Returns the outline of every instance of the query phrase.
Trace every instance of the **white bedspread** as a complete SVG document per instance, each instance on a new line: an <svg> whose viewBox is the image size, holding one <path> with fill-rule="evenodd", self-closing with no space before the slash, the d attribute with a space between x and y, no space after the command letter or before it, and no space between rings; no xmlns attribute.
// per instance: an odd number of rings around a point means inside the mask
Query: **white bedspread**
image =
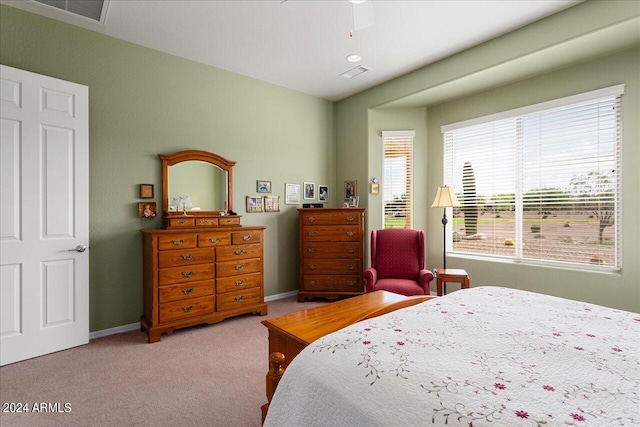
<svg viewBox="0 0 640 427"><path fill-rule="evenodd" d="M265 422L266 427L307 426L564 426L640 426L640 314L506 288L479 287L455 292L449 295L355 324L312 343L292 361L278 387Z"/></svg>

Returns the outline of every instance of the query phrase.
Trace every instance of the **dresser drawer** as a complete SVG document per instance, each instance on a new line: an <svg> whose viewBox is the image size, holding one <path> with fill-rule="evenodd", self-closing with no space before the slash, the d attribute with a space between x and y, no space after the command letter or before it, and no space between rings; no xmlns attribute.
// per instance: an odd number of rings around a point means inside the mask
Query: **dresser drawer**
<svg viewBox="0 0 640 427"><path fill-rule="evenodd" d="M262 249L260 244L256 244L254 245L240 245L228 247L221 247L216 250L216 261L229 261L239 259L255 258L259 258L262 253Z"/></svg>
<svg viewBox="0 0 640 427"><path fill-rule="evenodd" d="M182 301L168 303L160 305L159 314L159 319L160 323L175 321L195 316L207 314L215 312L215 297L214 295L203 297L190 299Z"/></svg>
<svg viewBox="0 0 640 427"><path fill-rule="evenodd" d="M232 245L237 245L255 243L260 243L261 237L261 231L243 231L241 232L233 232L231 239Z"/></svg>
<svg viewBox="0 0 640 427"><path fill-rule="evenodd" d="M303 242L303 254L304 258L362 258L362 246L360 242L356 242Z"/></svg>
<svg viewBox="0 0 640 427"><path fill-rule="evenodd" d="M187 283L165 286L161 286L158 288L159 298L159 303L163 303L182 300L214 294L214 280L208 280L208 281L192 283Z"/></svg>
<svg viewBox="0 0 640 427"><path fill-rule="evenodd" d="M240 225L240 217L228 217L227 216L219 218L219 225L224 226Z"/></svg>
<svg viewBox="0 0 640 427"><path fill-rule="evenodd" d="M345 225L349 224L358 225L361 223L362 214L358 211L351 211L347 209L342 210L330 211L307 212L303 215L302 220L303 225L327 225L331 224L340 225Z"/></svg>
<svg viewBox="0 0 640 427"><path fill-rule="evenodd" d="M361 276L350 276L344 275L340 276L328 275L304 275L302 290L309 291L336 291L359 292L364 292L364 284Z"/></svg>
<svg viewBox="0 0 640 427"><path fill-rule="evenodd" d="M188 266L159 269L158 276L160 286L171 285L178 283L202 281L205 280L212 280L214 277L214 266L211 262L210 264L201 264Z"/></svg>
<svg viewBox="0 0 640 427"><path fill-rule="evenodd" d="M250 259L234 261L230 261L220 262L216 264L216 277L218 278L253 273L257 273L261 272L261 259Z"/></svg>
<svg viewBox="0 0 640 427"><path fill-rule="evenodd" d="M180 227L187 228L193 228L195 225L195 218L191 217L174 217L172 218L165 218L166 225L169 227L180 228Z"/></svg>
<svg viewBox="0 0 640 427"><path fill-rule="evenodd" d="M231 310L241 309L245 306L250 305L257 304L262 302L261 293L261 288L257 287L250 288L236 292L231 292L217 295L217 311L221 312Z"/></svg>
<svg viewBox="0 0 640 427"><path fill-rule="evenodd" d="M230 244L230 232L210 232L208 233L198 233L198 246L201 247L226 246Z"/></svg>
<svg viewBox="0 0 640 427"><path fill-rule="evenodd" d="M171 235L164 235L158 237L158 248L160 251L167 250L187 248L196 248L196 234L173 234Z"/></svg>
<svg viewBox="0 0 640 427"><path fill-rule="evenodd" d="M247 288L262 286L261 279L261 273L252 273L250 274L240 275L236 276L221 278L216 279L216 293L222 293L236 291Z"/></svg>
<svg viewBox="0 0 640 427"><path fill-rule="evenodd" d="M205 227L218 226L219 224L219 219L217 218L195 218L195 223L197 227Z"/></svg>
<svg viewBox="0 0 640 427"><path fill-rule="evenodd" d="M361 275L362 272L360 259L307 259L305 258L303 262L303 274L334 274Z"/></svg>
<svg viewBox="0 0 640 427"><path fill-rule="evenodd" d="M343 242L347 241L352 242L360 242L362 239L361 231L359 226L305 226L303 229L303 234L302 238L306 241L339 241Z"/></svg>
<svg viewBox="0 0 640 427"><path fill-rule="evenodd" d="M214 259L214 252L213 248L191 249L186 249L166 251L159 252L158 256L159 260L159 267L163 268L175 266L182 266L194 264L212 263Z"/></svg>

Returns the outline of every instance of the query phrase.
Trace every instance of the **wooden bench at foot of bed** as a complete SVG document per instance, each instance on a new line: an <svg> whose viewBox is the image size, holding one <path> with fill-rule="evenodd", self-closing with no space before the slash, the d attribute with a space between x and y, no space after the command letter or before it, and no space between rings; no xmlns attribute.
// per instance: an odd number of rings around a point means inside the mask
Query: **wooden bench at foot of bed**
<svg viewBox="0 0 640 427"><path fill-rule="evenodd" d="M289 363L308 345L319 338L360 321L378 316L437 297L428 295L410 296L405 296L383 291L376 291L343 300L262 321L269 331L269 370L266 376L266 387L267 403L262 406L262 421L264 422L268 408L279 381Z"/></svg>

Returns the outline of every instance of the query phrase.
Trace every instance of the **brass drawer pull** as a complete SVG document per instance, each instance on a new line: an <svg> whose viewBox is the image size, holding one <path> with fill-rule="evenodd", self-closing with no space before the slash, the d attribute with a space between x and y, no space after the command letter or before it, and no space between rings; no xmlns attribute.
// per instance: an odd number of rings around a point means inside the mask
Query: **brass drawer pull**
<svg viewBox="0 0 640 427"><path fill-rule="evenodd" d="M237 280L239 281L235 281L235 285L238 286L242 286L244 284L244 280Z"/></svg>
<svg viewBox="0 0 640 427"><path fill-rule="evenodd" d="M236 298L235 296L235 301L238 302L242 301L244 300L244 296L237 296Z"/></svg>
<svg viewBox="0 0 640 427"><path fill-rule="evenodd" d="M228 224L233 222L233 220L231 219L225 219L224 222L228 223Z"/></svg>
<svg viewBox="0 0 640 427"><path fill-rule="evenodd" d="M180 240L171 240L171 243L174 245L178 246L183 244L185 242L182 239Z"/></svg>
<svg viewBox="0 0 640 427"><path fill-rule="evenodd" d="M355 217L353 216L349 216L345 218L349 221L354 221L355 219Z"/></svg>
<svg viewBox="0 0 640 427"><path fill-rule="evenodd" d="M217 238L211 238L209 239L211 243L216 243L220 242L221 239L216 237Z"/></svg>
<svg viewBox="0 0 640 427"><path fill-rule="evenodd" d="M191 311L194 307L193 305L188 305L190 306L186 306L182 307L182 311L187 313Z"/></svg>
<svg viewBox="0 0 640 427"><path fill-rule="evenodd" d="M193 259L193 254L188 254L184 255L185 254L181 255L181 256L183 260L189 260Z"/></svg>
<svg viewBox="0 0 640 427"><path fill-rule="evenodd" d="M349 231L345 233L348 234L346 235L350 237L353 236L355 233L353 231Z"/></svg>
<svg viewBox="0 0 640 427"><path fill-rule="evenodd" d="M354 253L355 251L355 249L353 248L346 248L346 252L350 253Z"/></svg>
<svg viewBox="0 0 640 427"><path fill-rule="evenodd" d="M241 250L235 250L234 253L236 255L240 255L244 254L244 250L240 249Z"/></svg>
<svg viewBox="0 0 640 427"><path fill-rule="evenodd" d="M179 220L178 223L179 224L181 225L186 223L188 221L184 220Z"/></svg>
<svg viewBox="0 0 640 427"><path fill-rule="evenodd" d="M355 281L349 280L351 281L347 281L347 285L350 286L354 286L356 285L356 281Z"/></svg>
<svg viewBox="0 0 640 427"><path fill-rule="evenodd" d="M241 238L245 241L247 241L251 240L252 236L250 235L246 235Z"/></svg>
<svg viewBox="0 0 640 427"><path fill-rule="evenodd" d="M313 280L309 282L309 285L312 286L316 286L316 284L317 284L315 280Z"/></svg>
<svg viewBox="0 0 640 427"><path fill-rule="evenodd" d="M346 266L348 268L346 269L353 270L354 270L356 266L351 264L350 264Z"/></svg>
<svg viewBox="0 0 640 427"><path fill-rule="evenodd" d="M313 247L312 248L308 248L308 252L310 253L314 253L317 252L317 248Z"/></svg>
<svg viewBox="0 0 640 427"><path fill-rule="evenodd" d="M190 277L195 274L194 271L185 271L181 273L183 276L184 277Z"/></svg>
<svg viewBox="0 0 640 427"><path fill-rule="evenodd" d="M205 224L208 224L212 222L208 219L204 219L202 222Z"/></svg>
<svg viewBox="0 0 640 427"><path fill-rule="evenodd" d="M311 216L307 219L311 222L314 222L316 219L316 217L312 216Z"/></svg>
<svg viewBox="0 0 640 427"><path fill-rule="evenodd" d="M310 269L316 269L317 267L317 265L313 264L309 264L308 267Z"/></svg>
<svg viewBox="0 0 640 427"><path fill-rule="evenodd" d="M311 231L307 233L309 234L307 235L312 236L316 236L316 232L315 231Z"/></svg>
<svg viewBox="0 0 640 427"><path fill-rule="evenodd" d="M236 270L242 270L244 267L244 265L240 264L242 265L236 265L234 266Z"/></svg>
<svg viewBox="0 0 640 427"><path fill-rule="evenodd" d="M192 293L194 290L194 288L192 287L190 288L186 288L181 290L181 291L184 295L188 295Z"/></svg>

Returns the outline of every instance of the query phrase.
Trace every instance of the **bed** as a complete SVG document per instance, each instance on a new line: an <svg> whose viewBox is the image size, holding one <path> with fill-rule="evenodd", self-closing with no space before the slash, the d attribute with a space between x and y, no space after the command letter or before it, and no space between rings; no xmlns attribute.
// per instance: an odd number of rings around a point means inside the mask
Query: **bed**
<svg viewBox="0 0 640 427"><path fill-rule="evenodd" d="M314 341L291 361L280 381L270 404L264 425L269 427L304 426L536 426L559 425L594 426L640 426L640 314L528 292L498 287L475 287L454 293L351 325Z"/></svg>

